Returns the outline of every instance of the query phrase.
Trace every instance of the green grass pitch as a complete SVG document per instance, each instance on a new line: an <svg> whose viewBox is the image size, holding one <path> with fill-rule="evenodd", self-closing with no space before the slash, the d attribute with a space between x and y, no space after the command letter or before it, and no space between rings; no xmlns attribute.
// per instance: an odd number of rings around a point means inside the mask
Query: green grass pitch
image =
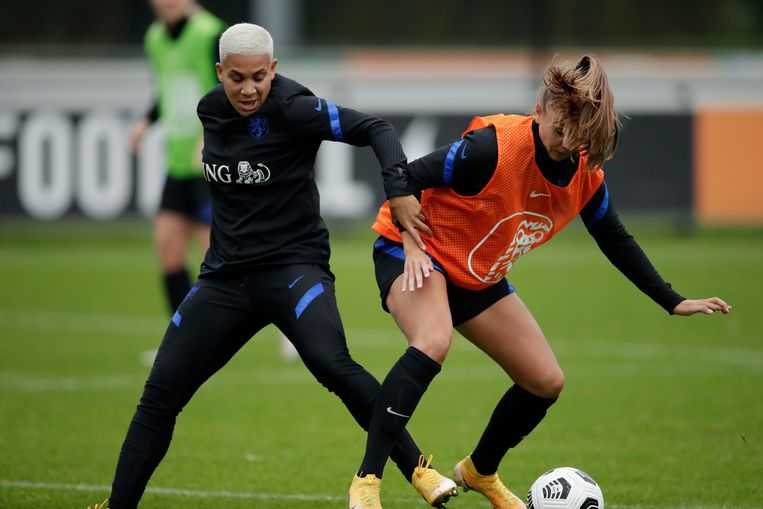
<svg viewBox="0 0 763 509"><path fill-rule="evenodd" d="M567 376L565 391L544 422L501 464L500 475L517 494L524 494L536 476L555 466L577 466L601 483L608 509L749 509L763 507L763 236L762 230L700 231L679 237L662 229L631 226L631 230L665 278L687 297L721 296L735 307L731 316L670 317L615 271L579 225L517 262L510 279L543 328ZM141 362L142 353L157 347L167 321L147 222L43 225L3 222L0 231L0 509L82 508L106 498L122 440L149 368ZM314 381L302 365L281 362L276 330L269 328L258 335L197 394L179 418L170 451L154 475L141 505L146 508L345 508L347 487L361 459L365 438L339 402ZM444 474L473 447L495 403L510 383L500 369L458 335L442 372L435 380L408 427L424 451L435 454L435 464ZM371 231L354 230L332 235L332 267L337 276L337 291L351 353L380 379L405 347L404 339L379 305L370 255ZM428 507L389 463L382 492L385 509ZM459 494L448 509L490 508L478 494Z"/></svg>

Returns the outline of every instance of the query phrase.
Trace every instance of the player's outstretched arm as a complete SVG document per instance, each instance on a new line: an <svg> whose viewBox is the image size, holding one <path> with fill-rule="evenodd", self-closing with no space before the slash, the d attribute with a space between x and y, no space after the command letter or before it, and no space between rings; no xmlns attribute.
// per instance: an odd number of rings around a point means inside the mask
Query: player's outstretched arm
<svg viewBox="0 0 763 509"><path fill-rule="evenodd" d="M724 314L731 313L732 307L718 297L712 297L710 298L693 300L689 299L684 300L678 303L673 310L674 315L689 316L697 313L712 314L719 310Z"/></svg>

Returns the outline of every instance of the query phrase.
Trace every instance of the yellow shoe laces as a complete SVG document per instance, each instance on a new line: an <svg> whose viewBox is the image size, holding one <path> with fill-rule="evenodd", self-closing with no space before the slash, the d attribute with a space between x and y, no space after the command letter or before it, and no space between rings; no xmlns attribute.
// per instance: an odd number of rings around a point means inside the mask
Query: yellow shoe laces
<svg viewBox="0 0 763 509"><path fill-rule="evenodd" d="M426 497L431 494L441 481L441 476L433 469L429 469L434 455L430 455L425 461L424 455L420 455L418 463L418 467L414 470L413 481L420 493Z"/></svg>
<svg viewBox="0 0 763 509"><path fill-rule="evenodd" d="M367 477L361 479L357 490L357 494L364 509L378 508L381 509L379 493L380 489L380 482L375 482Z"/></svg>

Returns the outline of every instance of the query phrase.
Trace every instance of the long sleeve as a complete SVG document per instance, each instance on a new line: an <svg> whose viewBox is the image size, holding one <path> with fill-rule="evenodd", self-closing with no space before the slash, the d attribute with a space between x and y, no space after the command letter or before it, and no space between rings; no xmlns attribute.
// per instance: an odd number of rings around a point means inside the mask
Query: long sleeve
<svg viewBox="0 0 763 509"><path fill-rule="evenodd" d="M602 182L601 186L581 211L580 215L588 231L593 237L601 250L613 265L644 293L671 314L676 305L686 299L673 290L670 284L664 281L634 238L626 229L620 220L613 207L605 182Z"/></svg>
<svg viewBox="0 0 763 509"><path fill-rule="evenodd" d="M476 195L485 187L492 177L496 169L498 157L498 151L495 128L490 126L467 133L463 138L437 149L431 153L409 163L408 167L410 174L411 185L417 192L427 188L450 187L457 193L464 196Z"/></svg>
<svg viewBox="0 0 763 509"><path fill-rule="evenodd" d="M341 107L324 99L307 95L301 95L291 98L285 105L285 113L290 122L299 133L311 139L343 142L356 146L371 146L382 169L382 177L387 198L412 194L408 182L407 159L394 127L386 121L374 116L348 108Z"/></svg>

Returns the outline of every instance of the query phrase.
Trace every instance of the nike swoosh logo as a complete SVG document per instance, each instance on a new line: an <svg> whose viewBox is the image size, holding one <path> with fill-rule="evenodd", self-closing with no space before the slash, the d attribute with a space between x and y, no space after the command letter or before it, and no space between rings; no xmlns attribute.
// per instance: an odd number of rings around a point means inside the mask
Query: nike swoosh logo
<svg viewBox="0 0 763 509"><path fill-rule="evenodd" d="M404 418L410 418L410 416L399 413L396 412L392 410L392 407L387 407L386 411L391 414L394 415Z"/></svg>
<svg viewBox="0 0 763 509"><path fill-rule="evenodd" d="M465 159L467 159L467 157L465 153L467 145L467 143L464 143L463 146L461 154L461 156L460 156L462 160Z"/></svg>
<svg viewBox="0 0 763 509"><path fill-rule="evenodd" d="M320 112L322 109L322 104L321 99L318 99L317 104L317 105L314 109L316 110L314 111Z"/></svg>
<svg viewBox="0 0 763 509"><path fill-rule="evenodd" d="M301 280L304 276L305 275L301 275L290 284L288 286L289 289L293 288L294 285Z"/></svg>
<svg viewBox="0 0 763 509"><path fill-rule="evenodd" d="M550 197L550 194L542 193L537 193L534 191L532 191L529 196L532 198L541 197Z"/></svg>

